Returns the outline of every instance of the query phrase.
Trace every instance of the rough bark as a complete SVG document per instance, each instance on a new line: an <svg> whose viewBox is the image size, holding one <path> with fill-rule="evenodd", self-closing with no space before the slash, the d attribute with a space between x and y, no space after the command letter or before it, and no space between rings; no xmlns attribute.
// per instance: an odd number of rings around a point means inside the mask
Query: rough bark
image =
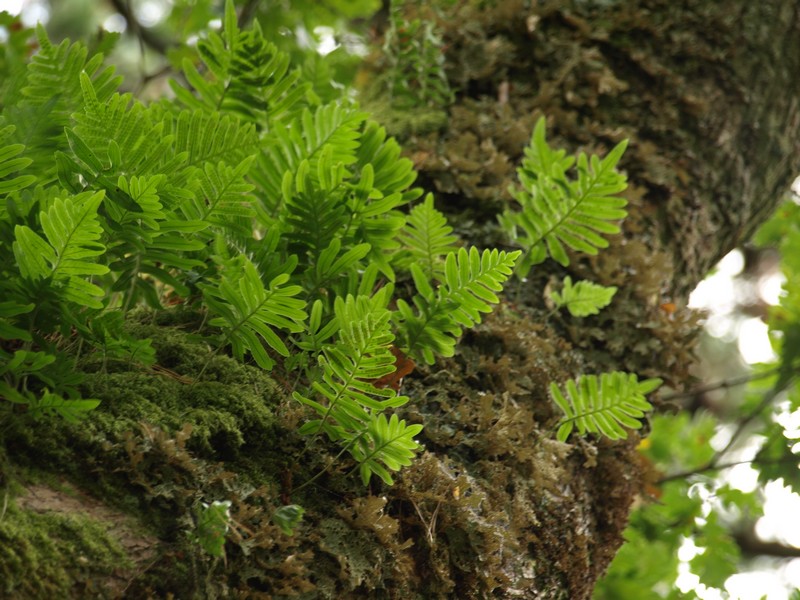
<svg viewBox="0 0 800 600"><path fill-rule="evenodd" d="M81 431L50 423L31 430L13 423L5 433L4 472L22 488L0 531L11 517L50 518L52 540L75 507L63 497L82 497L65 483L41 482L42 473L59 473L121 513L84 501L87 518L101 523L111 549L89 554L89 567L73 557L46 571L53 583L24 587L34 597L70 589L72 595L214 597L399 598L587 598L619 547L631 504L641 486L634 434L627 442L576 441L568 445L552 441L556 415L547 394L548 382L615 368L664 378L675 387L686 381L697 320L684 308L687 294L717 259L746 239L778 203L800 166L800 1L710 1L527 2L510 0L483 9L463 2L442 20L450 78L459 91L445 130L410 136L404 144L465 239L485 245L504 244L493 218L510 200L507 190L536 118L547 115L553 143L569 149L603 153L624 137L633 140L621 166L629 173L631 212L623 234L595 260L576 257L572 271L621 288L611 308L580 323L556 317L546 321L542 291L554 267L542 266L477 330L467 335L456 357L407 378L405 392L414 399L404 417L424 424L425 451L392 488L364 489L345 472L332 471L301 491L291 489L328 464L331 449L317 443L310 453L293 431L299 415L282 385L219 356L204 370L207 383L187 392L181 379L197 373L208 357L162 321L159 335L148 317L135 326L156 339L161 377L97 371L91 392L119 412ZM229 540L227 563L202 557L189 535L199 501L229 497L237 525ZM283 536L269 518L291 491L293 501L306 507L308 515L293 538ZM5 559L5 581L19 576ZM127 556L127 561L102 561L101 556ZM39 577L30 562L27 577Z"/></svg>

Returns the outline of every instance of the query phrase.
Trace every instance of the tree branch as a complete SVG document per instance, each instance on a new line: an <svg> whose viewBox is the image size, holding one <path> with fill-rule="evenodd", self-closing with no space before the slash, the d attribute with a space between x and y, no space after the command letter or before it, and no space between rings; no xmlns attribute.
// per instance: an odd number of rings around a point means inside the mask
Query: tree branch
<svg viewBox="0 0 800 600"><path fill-rule="evenodd" d="M149 29L142 26L136 18L131 8L129 0L108 0L114 9L124 17L133 34L139 39L141 43L162 55L166 55L167 51L174 43L168 42L156 35Z"/></svg>

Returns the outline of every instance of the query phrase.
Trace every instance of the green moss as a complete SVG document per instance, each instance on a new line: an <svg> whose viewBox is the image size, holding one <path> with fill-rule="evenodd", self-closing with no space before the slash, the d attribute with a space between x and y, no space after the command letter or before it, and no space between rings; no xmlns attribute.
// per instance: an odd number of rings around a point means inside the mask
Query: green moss
<svg viewBox="0 0 800 600"><path fill-rule="evenodd" d="M27 598L50 597L59 598L78 597L107 587L105 580L112 578L117 570L130 565L122 548L109 534L106 524L73 514L38 513L21 510L12 503L8 508L0 521L0 592L6 597Z"/></svg>

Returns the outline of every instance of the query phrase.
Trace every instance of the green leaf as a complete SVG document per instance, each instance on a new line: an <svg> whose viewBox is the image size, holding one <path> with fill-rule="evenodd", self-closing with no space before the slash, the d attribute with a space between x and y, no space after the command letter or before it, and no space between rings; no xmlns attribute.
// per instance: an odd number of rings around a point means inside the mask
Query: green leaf
<svg viewBox="0 0 800 600"><path fill-rule="evenodd" d="M280 507L274 511L272 518L273 522L278 526L285 535L290 536L294 536L294 529L299 525L302 520L305 510L302 506L291 504Z"/></svg>
<svg viewBox="0 0 800 600"><path fill-rule="evenodd" d="M626 178L615 169L627 145L627 141L620 142L602 161L594 155L589 160L585 154L580 154L577 161L577 180L568 179L566 172L576 162L570 157L566 157L564 151L551 149L545 140L545 120L541 117L535 128L522 165L517 172L522 187L509 190L520 206L520 211L506 210L500 218L501 224L526 251L518 267L519 276L525 276L531 267L545 260L548 254L565 267L569 264L567 249L594 255L601 248L608 247L608 241L602 236L617 233L621 230L616 222L625 218L627 201L615 195L627 188Z"/></svg>
<svg viewBox="0 0 800 600"><path fill-rule="evenodd" d="M231 344L234 356L241 360L248 351L260 367L270 370L275 362L269 355L264 344L284 357L289 355L288 348L276 332L276 328L289 333L303 331L303 322L307 316L304 310L305 302L295 297L302 291L299 286L285 285L289 278L288 273L275 278L265 288L253 263L245 257L239 257L235 264L227 265L218 286L207 284L201 285L205 300L212 312L218 315L209 324L223 328L226 342Z"/></svg>
<svg viewBox="0 0 800 600"><path fill-rule="evenodd" d="M230 513L231 501L215 501L210 504L202 503L197 515L196 538L201 547L210 555L219 558L224 557L225 553L224 547L226 535L230 527L231 518Z"/></svg>
<svg viewBox="0 0 800 600"><path fill-rule="evenodd" d="M377 475L388 485L394 485L391 475L391 471L398 471L404 466L410 465L413 457L420 447L418 443L413 439L422 429L422 425L408 425L393 413L388 421L384 414L377 414L371 419L365 433L358 438L356 443L352 447L351 452L359 464L359 470L363 484L368 485L372 474Z"/></svg>
<svg viewBox="0 0 800 600"><path fill-rule="evenodd" d="M555 383L550 383L550 392L554 401L566 416L559 422L557 437L559 441L566 441L573 428L577 427L580 434L599 433L613 440L627 438L626 428L638 429L642 426L640 420L652 407L644 396L661 384L661 379L650 379L640 382L635 374L613 372L602 374L599 378L594 375L582 375L577 380L566 382L566 396Z"/></svg>
<svg viewBox="0 0 800 600"><path fill-rule="evenodd" d="M402 299L397 300L397 310L393 316L398 328L402 344L406 351L417 359L433 364L436 354L443 356L452 356L457 338L464 327L471 327L481 322L482 314L491 312L493 304L498 302L497 292L502 291L504 283L512 273L515 261L520 255L519 251L509 253L485 249L482 254L474 246L468 251L463 248L448 254L445 259L443 280L435 291L431 286L421 267L412 262L411 273L418 291L413 300L416 311Z"/></svg>
<svg viewBox="0 0 800 600"><path fill-rule="evenodd" d="M457 251L458 237L452 234L453 229L449 226L445 217L433 207L433 194L428 194L422 204L418 205L410 211L406 226L401 233L401 242L410 249L410 261L414 262L419 265L428 280L441 279L444 272L444 263L442 257Z"/></svg>
<svg viewBox="0 0 800 600"><path fill-rule="evenodd" d="M57 285L63 285L61 292L65 300L93 308L101 308L102 304L98 299L106 294L101 288L85 280L83 276L102 275L109 272L109 268L90 260L105 253L105 246L99 242L103 232L97 217L97 210L104 197L103 192L92 193L86 192L67 199L56 199L48 210L40 214L41 225L47 241L27 226L19 225L15 227L16 240L12 247L22 275L33 280L49 278Z"/></svg>
<svg viewBox="0 0 800 600"><path fill-rule="evenodd" d="M600 310L610 303L617 290L614 286L606 287L587 281L579 281L574 287L570 276L564 278L562 292L552 292L551 298L558 309L566 307L571 314L576 317L581 317L598 314Z"/></svg>

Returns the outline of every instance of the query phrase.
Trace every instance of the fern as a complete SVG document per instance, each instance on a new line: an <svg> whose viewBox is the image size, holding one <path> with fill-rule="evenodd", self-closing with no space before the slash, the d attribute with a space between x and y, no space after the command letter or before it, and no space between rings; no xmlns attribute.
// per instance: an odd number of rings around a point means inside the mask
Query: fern
<svg viewBox="0 0 800 600"><path fill-rule="evenodd" d="M210 162L206 162L203 169L197 169L190 188L193 193L193 198L182 205L181 210L187 219L208 224L220 228L229 228L251 234L255 215L252 205L253 197L249 194L254 188L244 179L253 161L253 157L248 157L234 168L227 166L223 161L215 165Z"/></svg>
<svg viewBox="0 0 800 600"><path fill-rule="evenodd" d="M373 473L378 476L388 485L394 484L390 471L398 471L404 466L411 465L411 460L420 447L414 438L422 429L422 424L406 425L405 420L400 420L396 414L392 414L388 422L384 414L379 414L370 419L366 432L357 438L355 443L351 448L351 453L359 464L359 470L363 484L367 486Z"/></svg>
<svg viewBox="0 0 800 600"><path fill-rule="evenodd" d="M54 149L62 149L66 146L62 128L69 124L70 117L82 104L80 81L81 72L92 79L101 100L106 100L121 82L121 77L115 75L112 67L101 69L103 57L100 53L88 58L88 49L81 43L70 44L68 39L57 45L52 44L42 26L37 24L36 35L39 49L28 64L25 83L21 88L19 96L6 98L3 113L4 120L16 125L13 140L25 146L25 156L34 160L36 170L47 180L53 172L52 154Z"/></svg>
<svg viewBox="0 0 800 600"><path fill-rule="evenodd" d="M450 104L454 97L444 70L445 57L443 50L444 43L432 20L416 18L409 20L402 16L402 1L392 0L390 7L390 25L385 36L384 53L389 63L387 75L390 98L394 106L401 108L414 108L424 106L443 108Z"/></svg>
<svg viewBox="0 0 800 600"><path fill-rule="evenodd" d="M548 254L564 267L569 264L567 248L593 255L600 249L608 246L608 242L601 236L620 232L620 228L614 221L625 218L627 201L614 195L627 188L625 176L614 170L627 145L627 141L620 142L602 161L595 155L589 159L582 152L577 159L577 180L570 180L565 172L576 163L572 157L566 157L564 150L552 150L545 140L545 122L543 118L537 122L521 168L517 171L522 187L509 190L521 207L521 212L506 210L500 218L501 223L524 249L525 253L518 266L519 275L524 277L533 265L543 262Z"/></svg>
<svg viewBox="0 0 800 600"><path fill-rule="evenodd" d="M434 355L453 356L456 342L464 327L471 327L481 322L481 313L492 312L491 304L499 302L495 292L501 291L503 282L511 275L515 261L519 255L519 251L510 253L487 249L480 253L474 246L468 251L463 248L448 254L445 260L444 278L435 291L419 265L411 264L411 273L418 292L413 299L416 312L402 299L398 300L395 318L404 348L407 353L430 364L434 362Z"/></svg>
<svg viewBox="0 0 800 600"><path fill-rule="evenodd" d="M288 356L290 351L275 331L276 327L289 332L301 332L305 318L304 301L293 297L301 292L300 286L284 285L290 277L286 274L278 276L270 282L268 287L264 286L254 265L243 256L236 263L227 267L218 286L207 284L201 285L205 300L212 312L217 315L209 323L223 329L225 342L231 344L234 357L242 360L248 351L258 365L267 370L271 369L275 361L270 357L264 344L281 355Z"/></svg>
<svg viewBox="0 0 800 600"><path fill-rule="evenodd" d="M566 382L566 397L555 383L550 383L550 392L554 401L564 413L565 417L560 421L557 436L559 441L565 441L576 426L581 435L588 433L599 433L613 440L627 438L626 428L637 429L641 427L640 420L652 407L644 396L656 389L663 383L661 379L654 378L639 382L637 375L620 372L603 373L598 380L596 375L581 376L575 381Z"/></svg>
<svg viewBox="0 0 800 600"><path fill-rule="evenodd" d="M280 209L281 192L286 172L296 173L303 162L308 160L310 173L316 174L323 150L327 148L330 153L329 163L347 166L356 162L356 151L359 145L360 127L367 115L351 107L335 103L317 107L313 114L309 109L304 109L300 118L293 121L288 128L276 128L265 140L264 149L253 177L264 192L264 212L274 217Z"/></svg>
<svg viewBox="0 0 800 600"><path fill-rule="evenodd" d="M296 391L293 395L297 400L313 409L320 418L309 421L300 428L301 433L312 434L323 432L332 440L342 443L356 460L364 483L368 483L373 473L389 484L393 483L389 472L408 464L418 446L412 439L422 428L418 425L407 426L394 415L387 421L382 411L405 404L409 398L397 395L392 388L377 388L372 382L395 371L395 358L390 349L394 337L391 331L391 312L385 308L391 289L384 288L372 298L348 295L345 300L337 296L334 307L338 332L338 342L324 347L319 359L322 375L321 380L312 382L312 390L317 393L318 401Z"/></svg>
<svg viewBox="0 0 800 600"><path fill-rule="evenodd" d="M207 38L198 42L197 49L207 70L207 77L203 76L191 61L183 59L183 72L187 81L194 90L195 94L172 80L170 84L178 100L188 107L206 112L220 111L266 127L287 116L302 99L309 87L308 83L300 81L300 70L289 72L289 56L277 50L274 44L265 40L257 20L252 30L243 32L238 29L235 9L232 0L226 0L223 33L211 32Z"/></svg>
<svg viewBox="0 0 800 600"><path fill-rule="evenodd" d="M32 159L18 156L26 150L23 144L10 144L6 145L6 141L11 137L16 128L12 124L0 129L0 163L0 194L8 194L19 191L32 184L36 179L35 175L20 175L9 178L9 175L20 171L31 164Z"/></svg>
<svg viewBox="0 0 800 600"><path fill-rule="evenodd" d="M83 276L102 275L109 271L108 267L89 260L104 254L105 246L98 241L103 233L97 218L97 211L104 196L103 192L92 193L87 192L65 200L56 199L50 209L40 215L42 229L48 241L27 226L17 225L15 229L16 239L13 248L22 276L34 280L48 278L56 285L63 286L63 296L66 300L93 308L102 308L102 303L97 299L104 296L104 290L87 280Z"/></svg>
<svg viewBox="0 0 800 600"><path fill-rule="evenodd" d="M566 307L571 314L576 317L581 317L598 314L600 310L610 303L617 290L615 286L606 287L587 281L580 281L573 286L570 276L564 278L562 292L552 292L551 297L556 307L561 308Z"/></svg>
<svg viewBox="0 0 800 600"><path fill-rule="evenodd" d="M452 234L453 229L448 225L445 217L433 207L433 194L428 194L423 203L417 206L410 211L406 226L401 233L401 240L408 249L410 256L409 260L419 265L428 280L441 279L444 273L444 261L442 257L456 251L458 238Z"/></svg>

